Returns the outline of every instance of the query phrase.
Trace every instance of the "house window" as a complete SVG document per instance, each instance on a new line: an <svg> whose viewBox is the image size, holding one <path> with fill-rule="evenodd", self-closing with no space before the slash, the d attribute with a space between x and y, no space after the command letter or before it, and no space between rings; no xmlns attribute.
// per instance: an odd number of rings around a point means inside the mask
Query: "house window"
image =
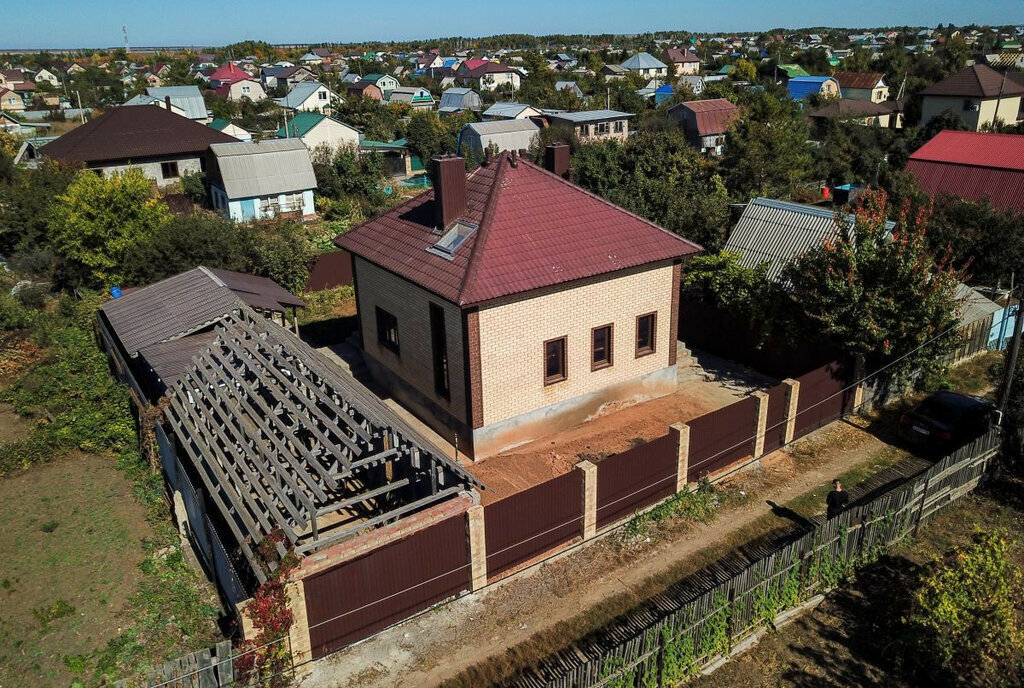
<svg viewBox="0 0 1024 688"><path fill-rule="evenodd" d="M566 343L566 337L561 337L544 342L544 385L551 384L565 380L567 376Z"/></svg>
<svg viewBox="0 0 1024 688"><path fill-rule="evenodd" d="M400 355L398 324L396 316L376 306L376 316L377 338L379 344L385 348L390 350L397 355Z"/></svg>
<svg viewBox="0 0 1024 688"><path fill-rule="evenodd" d="M161 174L163 179L171 179L179 177L178 163L176 162L167 162L161 163Z"/></svg>
<svg viewBox="0 0 1024 688"><path fill-rule="evenodd" d="M450 399L450 387L446 329L443 308L431 302L429 307L433 370L435 392L444 399Z"/></svg>
<svg viewBox="0 0 1024 688"><path fill-rule="evenodd" d="M248 86L244 86L242 87L242 91L245 95L246 94L250 93L250 87Z"/></svg>
<svg viewBox="0 0 1024 688"><path fill-rule="evenodd" d="M979 111L979 106L969 99L965 99L963 103L963 111L974 112Z"/></svg>
<svg viewBox="0 0 1024 688"><path fill-rule="evenodd" d="M327 100L328 98L328 94L324 91L320 91L319 93L318 91L318 96L319 100Z"/></svg>
<svg viewBox="0 0 1024 688"><path fill-rule="evenodd" d="M591 369L596 370L611 366L613 362L613 324L603 325L592 329L592 342Z"/></svg>
<svg viewBox="0 0 1024 688"><path fill-rule="evenodd" d="M589 136L590 132L590 128L588 124L583 124L580 128L580 136L584 137Z"/></svg>
<svg viewBox="0 0 1024 688"><path fill-rule="evenodd" d="M608 134L610 130L610 126L608 122L601 122L596 125L596 133L599 135L604 134Z"/></svg>
<svg viewBox="0 0 1024 688"><path fill-rule="evenodd" d="M618 134L623 133L624 129L624 123L622 120L614 122L614 133Z"/></svg>
<svg viewBox="0 0 1024 688"><path fill-rule="evenodd" d="M636 332L636 356L639 357L654 353L656 348L656 313L648 313L637 317Z"/></svg>

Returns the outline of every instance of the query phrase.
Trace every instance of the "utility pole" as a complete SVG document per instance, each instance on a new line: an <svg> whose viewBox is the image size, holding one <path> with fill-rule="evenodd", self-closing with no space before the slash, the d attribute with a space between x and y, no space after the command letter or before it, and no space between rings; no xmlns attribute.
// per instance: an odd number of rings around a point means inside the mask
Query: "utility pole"
<svg viewBox="0 0 1024 688"><path fill-rule="evenodd" d="M1018 301L1014 325L1013 338L1008 359L1005 365L1004 378L1000 395L999 406L1000 411L1005 412L1008 405L1010 394L1012 390L1012 384L1021 343L1022 328L1024 330L1024 313L1021 312L1021 302Z"/></svg>

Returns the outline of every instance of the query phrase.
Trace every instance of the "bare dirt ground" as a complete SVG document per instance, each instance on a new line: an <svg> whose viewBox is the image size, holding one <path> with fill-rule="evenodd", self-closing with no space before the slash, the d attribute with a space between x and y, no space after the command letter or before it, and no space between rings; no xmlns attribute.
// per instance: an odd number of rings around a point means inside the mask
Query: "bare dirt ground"
<svg viewBox="0 0 1024 688"><path fill-rule="evenodd" d="M861 428L838 422L762 460L757 468L739 473L724 486L721 505L711 523L664 522L641 538L631 540L620 535L607 536L533 568L526 573L436 609L313 664L311 673L302 682L303 687L353 685L366 687L455 685L482 686L520 665L531 663L571 640L599 626L686 575L710 563L735 546L790 522L773 514L765 499L787 505L806 516L821 512L823 490L832 477L841 476L852 485L856 475L891 464L905 455Z"/></svg>
<svg viewBox="0 0 1024 688"><path fill-rule="evenodd" d="M739 366L699 352L695 361L682 360L679 366L680 383L675 393L640 403L626 406L611 404L602 409L599 414L574 427L477 462L464 461L467 470L486 484L488 489L481 493L482 504L490 503L568 472L582 459L597 459L627 450L638 443L648 441L667 434L669 425L687 421L738 401L756 389L768 386L776 382Z"/></svg>
<svg viewBox="0 0 1024 688"><path fill-rule="evenodd" d="M132 495L131 482L104 456L76 453L0 481L2 512L0 578L0 686L67 686L72 675L64 659L97 650L119 634L130 599L144 575L137 565L144 559L143 540L153 536L143 507Z"/></svg>

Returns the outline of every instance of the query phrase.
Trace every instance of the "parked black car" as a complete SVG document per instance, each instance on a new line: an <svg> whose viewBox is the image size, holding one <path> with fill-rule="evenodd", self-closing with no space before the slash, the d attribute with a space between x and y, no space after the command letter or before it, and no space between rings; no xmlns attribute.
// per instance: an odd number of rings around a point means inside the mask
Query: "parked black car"
<svg viewBox="0 0 1024 688"><path fill-rule="evenodd" d="M907 442L921 448L935 450L952 450L978 437L1001 420L1001 414L992 402L979 397L948 391L941 391L929 397L901 417L899 425L899 435Z"/></svg>

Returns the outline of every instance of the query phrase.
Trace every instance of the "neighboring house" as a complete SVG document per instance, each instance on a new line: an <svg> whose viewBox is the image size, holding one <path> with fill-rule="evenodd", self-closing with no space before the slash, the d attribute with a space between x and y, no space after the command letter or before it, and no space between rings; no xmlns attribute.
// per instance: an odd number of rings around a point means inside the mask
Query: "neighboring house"
<svg viewBox="0 0 1024 688"><path fill-rule="evenodd" d="M0 111L13 112L23 112L26 108L22 96L6 87L0 86Z"/></svg>
<svg viewBox="0 0 1024 688"><path fill-rule="evenodd" d="M825 97L840 97L840 86L834 77L805 76L798 76L789 79L786 86L790 98L797 101L802 101L814 95Z"/></svg>
<svg viewBox="0 0 1024 688"><path fill-rule="evenodd" d="M582 141L591 141L611 139L617 139L623 141L627 138L629 129L629 120L633 114L611 110L603 109L577 112L569 112L547 115L553 125L566 125L573 128L578 138Z"/></svg>
<svg viewBox="0 0 1024 688"><path fill-rule="evenodd" d="M56 74L45 68L41 68L34 76L33 78L36 83L46 82L55 87L60 86L60 81Z"/></svg>
<svg viewBox="0 0 1024 688"><path fill-rule="evenodd" d="M260 81L251 78L247 78L222 85L213 91L219 96L236 102L246 98L254 102L260 102L268 97Z"/></svg>
<svg viewBox="0 0 1024 688"><path fill-rule="evenodd" d="M460 157L434 160L434 189L334 239L338 246L352 253L364 359L371 373L399 401L446 439L457 439L460 450L478 460L573 425L609 403L626 404L675 391L678 299L682 259L700 252L700 247L568 182L568 147L558 147L563 152L548 155L553 173L512 154L502 154L467 173Z"/></svg>
<svg viewBox="0 0 1024 688"><path fill-rule="evenodd" d="M0 131L21 137L37 137L45 132L50 128L50 124L46 122L26 122L4 112L0 111Z"/></svg>
<svg viewBox="0 0 1024 688"><path fill-rule="evenodd" d="M300 64L308 66L317 66L322 64L324 60L323 57L312 52L308 52L300 57L299 60Z"/></svg>
<svg viewBox="0 0 1024 688"><path fill-rule="evenodd" d="M376 153L382 156L384 164L384 174L391 179L402 180L424 172L422 164L418 157L412 156L408 148L406 139L400 139L389 142L385 142L362 139L359 143L359 154Z"/></svg>
<svg viewBox="0 0 1024 688"><path fill-rule="evenodd" d="M889 96L889 87L885 82L883 73L837 72L834 76L840 87L842 98L847 99L880 103L887 100Z"/></svg>
<svg viewBox="0 0 1024 688"><path fill-rule="evenodd" d="M776 66L777 76L783 80L786 80L797 77L807 77L811 75L798 64L782 63Z"/></svg>
<svg viewBox="0 0 1024 688"><path fill-rule="evenodd" d="M712 99L679 103L668 110L668 114L681 124L689 143L708 156L719 156L723 153L726 135L739 115L739 108L727 99Z"/></svg>
<svg viewBox="0 0 1024 688"><path fill-rule="evenodd" d="M569 91L579 99L584 99L584 94L582 90L575 81L557 81L555 84L555 91Z"/></svg>
<svg viewBox="0 0 1024 688"><path fill-rule="evenodd" d="M320 113L310 112L299 112L277 131L278 138L288 138L299 139L311 150L318 146L325 145L335 150L345 147L355 147L359 145L360 139L360 132L351 126Z"/></svg>
<svg viewBox="0 0 1024 688"><path fill-rule="evenodd" d="M487 151L513 151L528 150L536 143L541 128L539 124L529 119L514 120L497 120L466 124L460 132L457 149L461 155L481 160Z"/></svg>
<svg viewBox="0 0 1024 688"><path fill-rule="evenodd" d="M442 114L456 114L466 112L472 112L479 113L482 109L482 100L479 94L475 90L468 88L454 87L445 90L442 94L438 111Z"/></svg>
<svg viewBox="0 0 1024 688"><path fill-rule="evenodd" d="M173 103L168 98L162 99L145 94L139 94L126 101L122 106L155 106L167 109L171 112L180 116L187 117L186 111L178 105Z"/></svg>
<svg viewBox="0 0 1024 688"><path fill-rule="evenodd" d="M239 140L248 142L252 140L252 133L234 124L229 120L221 118L215 118L206 125L215 130L229 135Z"/></svg>
<svg viewBox="0 0 1024 688"><path fill-rule="evenodd" d="M215 90L224 85L251 78L249 74L232 62L227 62L212 73L209 77L210 87Z"/></svg>
<svg viewBox="0 0 1024 688"><path fill-rule="evenodd" d="M701 60L694 54L686 49L669 48L664 52L665 62L674 66L676 76L699 74L701 66Z"/></svg>
<svg viewBox="0 0 1024 688"><path fill-rule="evenodd" d="M600 69L599 73L604 76L606 81L612 81L624 79L628 75L628 71L620 65L606 65Z"/></svg>
<svg viewBox="0 0 1024 688"><path fill-rule="evenodd" d="M409 104L413 110L434 110L435 102L429 90L422 87L400 87L390 90L387 94L387 103L404 103Z"/></svg>
<svg viewBox="0 0 1024 688"><path fill-rule="evenodd" d="M996 208L1024 215L1024 135L950 131L941 132L910 156L906 168L916 179L923 190L933 195L948 194L970 201L988 200Z"/></svg>
<svg viewBox="0 0 1024 688"><path fill-rule="evenodd" d="M67 162L80 163L86 167L107 174L122 172L130 168L138 168L159 187L177 183L183 173L205 171L207 150L212 143L238 143L235 138L160 107L145 107L118 107L72 130L45 146L42 151L45 156Z"/></svg>
<svg viewBox="0 0 1024 688"><path fill-rule="evenodd" d="M640 52L631 56L620 65L625 71L636 73L644 77L651 78L659 78L664 79L668 74L668 69L667 65L648 53L644 52Z"/></svg>
<svg viewBox="0 0 1024 688"><path fill-rule="evenodd" d="M333 110L335 101L342 102L341 97L334 93L324 85L318 82L302 82L294 86L284 98L275 99L280 106L297 111L307 111L328 113Z"/></svg>
<svg viewBox="0 0 1024 688"><path fill-rule="evenodd" d="M256 143L224 143L211 145L208 172L213 208L234 221L244 221L281 216L295 217L305 220L315 217L313 191L317 185L308 148L298 139L272 139Z"/></svg>
<svg viewBox="0 0 1024 688"><path fill-rule="evenodd" d="M351 98L367 98L372 100L383 101L383 93L377 85L371 82L361 80L356 82L348 84L346 94Z"/></svg>
<svg viewBox="0 0 1024 688"><path fill-rule="evenodd" d="M389 93L400 86L398 79L391 75L385 74L368 74L363 76L361 81L371 83L375 85L379 88L386 99Z"/></svg>
<svg viewBox="0 0 1024 688"><path fill-rule="evenodd" d="M510 102L497 102L482 112L482 117L484 121L497 120L502 120L525 119L540 116L541 111L527 104Z"/></svg>
<svg viewBox="0 0 1024 688"><path fill-rule="evenodd" d="M192 85L188 86L177 86L151 87L146 89L146 95L163 101L169 98L172 105L182 109L187 118L205 123L209 121L210 117L202 94L198 86Z"/></svg>
<svg viewBox="0 0 1024 688"><path fill-rule="evenodd" d="M676 80L681 88L688 87L694 96L699 96L705 91L705 82L704 77L689 75L680 77Z"/></svg>
<svg viewBox="0 0 1024 688"><path fill-rule="evenodd" d="M472 60L467 60L456 70L455 79L464 86L473 86L480 90L493 91L507 87L514 91L521 87L522 75L518 70L500 63L491 61L483 61L475 66L469 66L482 61Z"/></svg>
<svg viewBox="0 0 1024 688"><path fill-rule="evenodd" d="M274 89L280 85L284 86L286 91L290 91L296 84L316 80L316 75L310 69L304 66L289 65L268 66L261 69L261 79L265 89Z"/></svg>
<svg viewBox="0 0 1024 688"><path fill-rule="evenodd" d="M831 103L807 115L818 128L825 120L834 119L852 121L865 126L897 129L902 128L902 113L896 109L894 101L887 101L878 103L864 100L851 100L843 99Z"/></svg>
<svg viewBox="0 0 1024 688"><path fill-rule="evenodd" d="M928 87L921 91L922 104L920 124L924 124L947 109L962 119L970 130L979 131L986 126L990 126L997 119L1014 124L1018 118L1024 86L985 65L976 64L960 71L943 80Z"/></svg>

